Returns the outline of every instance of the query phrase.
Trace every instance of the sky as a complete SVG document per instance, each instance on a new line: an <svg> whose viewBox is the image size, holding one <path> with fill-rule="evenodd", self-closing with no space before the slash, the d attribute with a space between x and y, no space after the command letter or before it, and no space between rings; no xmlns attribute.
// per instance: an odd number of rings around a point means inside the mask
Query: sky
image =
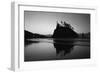
<svg viewBox="0 0 100 73"><path fill-rule="evenodd" d="M90 14L86 14L72 13L68 13L54 12L44 12L40 11L42 12L38 11L24 11L24 24L25 30L27 30L34 33L43 34L53 34L54 31L56 27L58 21L60 23L61 21L65 21L70 24L71 24L71 25L74 29L75 32L80 33L86 33L90 32Z"/></svg>

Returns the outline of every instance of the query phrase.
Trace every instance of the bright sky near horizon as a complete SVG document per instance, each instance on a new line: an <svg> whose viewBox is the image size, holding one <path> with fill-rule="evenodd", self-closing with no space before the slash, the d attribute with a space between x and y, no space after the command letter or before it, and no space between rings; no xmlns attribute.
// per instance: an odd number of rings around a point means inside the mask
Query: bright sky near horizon
<svg viewBox="0 0 100 73"><path fill-rule="evenodd" d="M78 14L74 13L67 13L53 12L46 12L32 11L24 11L24 18L25 30L27 30L34 33L45 34L53 34L55 27L56 29L57 21L60 23L61 21L65 21L70 24L71 24L71 25L77 33L85 33L90 32L90 14L82 14L76 13Z"/></svg>

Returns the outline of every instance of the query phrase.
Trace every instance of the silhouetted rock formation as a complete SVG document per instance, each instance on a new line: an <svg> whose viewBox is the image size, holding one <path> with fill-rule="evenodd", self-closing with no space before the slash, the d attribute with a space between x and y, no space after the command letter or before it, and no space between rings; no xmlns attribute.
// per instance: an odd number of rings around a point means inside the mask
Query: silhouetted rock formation
<svg viewBox="0 0 100 73"><path fill-rule="evenodd" d="M74 38L78 37L78 34L73 30L73 26L72 28L71 25L65 22L62 22L62 20L60 25L57 21L57 24L56 29L55 29L53 34L53 38Z"/></svg>

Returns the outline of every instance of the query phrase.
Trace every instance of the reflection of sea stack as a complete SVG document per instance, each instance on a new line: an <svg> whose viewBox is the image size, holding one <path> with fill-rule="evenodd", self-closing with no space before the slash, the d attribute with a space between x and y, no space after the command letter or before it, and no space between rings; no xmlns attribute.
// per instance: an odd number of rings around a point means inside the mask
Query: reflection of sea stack
<svg viewBox="0 0 100 73"><path fill-rule="evenodd" d="M70 41L66 41L66 43L70 43L68 44L60 43L55 40L53 40L57 43L54 43L54 48L55 46L57 55L61 53L63 50L64 52L64 56L69 53L71 53L72 49L73 51L74 44L73 46L74 41L73 40L69 42Z"/></svg>
<svg viewBox="0 0 100 73"><path fill-rule="evenodd" d="M62 22L62 20L60 25L57 21L57 24L56 29L55 29L53 34L53 38L74 38L78 37L78 35L73 29L70 24L69 24L65 22Z"/></svg>

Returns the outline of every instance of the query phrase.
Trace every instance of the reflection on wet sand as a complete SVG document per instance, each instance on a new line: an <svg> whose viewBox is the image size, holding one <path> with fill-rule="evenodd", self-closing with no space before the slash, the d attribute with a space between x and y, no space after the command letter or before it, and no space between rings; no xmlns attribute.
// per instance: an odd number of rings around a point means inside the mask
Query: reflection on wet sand
<svg viewBox="0 0 100 73"><path fill-rule="evenodd" d="M70 41L64 41L54 40L55 44L54 42L54 46L56 49L56 54L58 55L63 52L63 56L65 56L67 54L71 53L72 49L73 51L74 44L74 40Z"/></svg>
<svg viewBox="0 0 100 73"><path fill-rule="evenodd" d="M89 41L80 39L48 39L44 38L46 39L33 39L25 41L25 45L24 56L24 61L33 61L48 60L54 60L69 59L77 59L90 58L90 48Z"/></svg>
<svg viewBox="0 0 100 73"><path fill-rule="evenodd" d="M35 41L29 40L25 40L24 46L25 45L26 46L30 45L34 43L39 43L39 41Z"/></svg>

